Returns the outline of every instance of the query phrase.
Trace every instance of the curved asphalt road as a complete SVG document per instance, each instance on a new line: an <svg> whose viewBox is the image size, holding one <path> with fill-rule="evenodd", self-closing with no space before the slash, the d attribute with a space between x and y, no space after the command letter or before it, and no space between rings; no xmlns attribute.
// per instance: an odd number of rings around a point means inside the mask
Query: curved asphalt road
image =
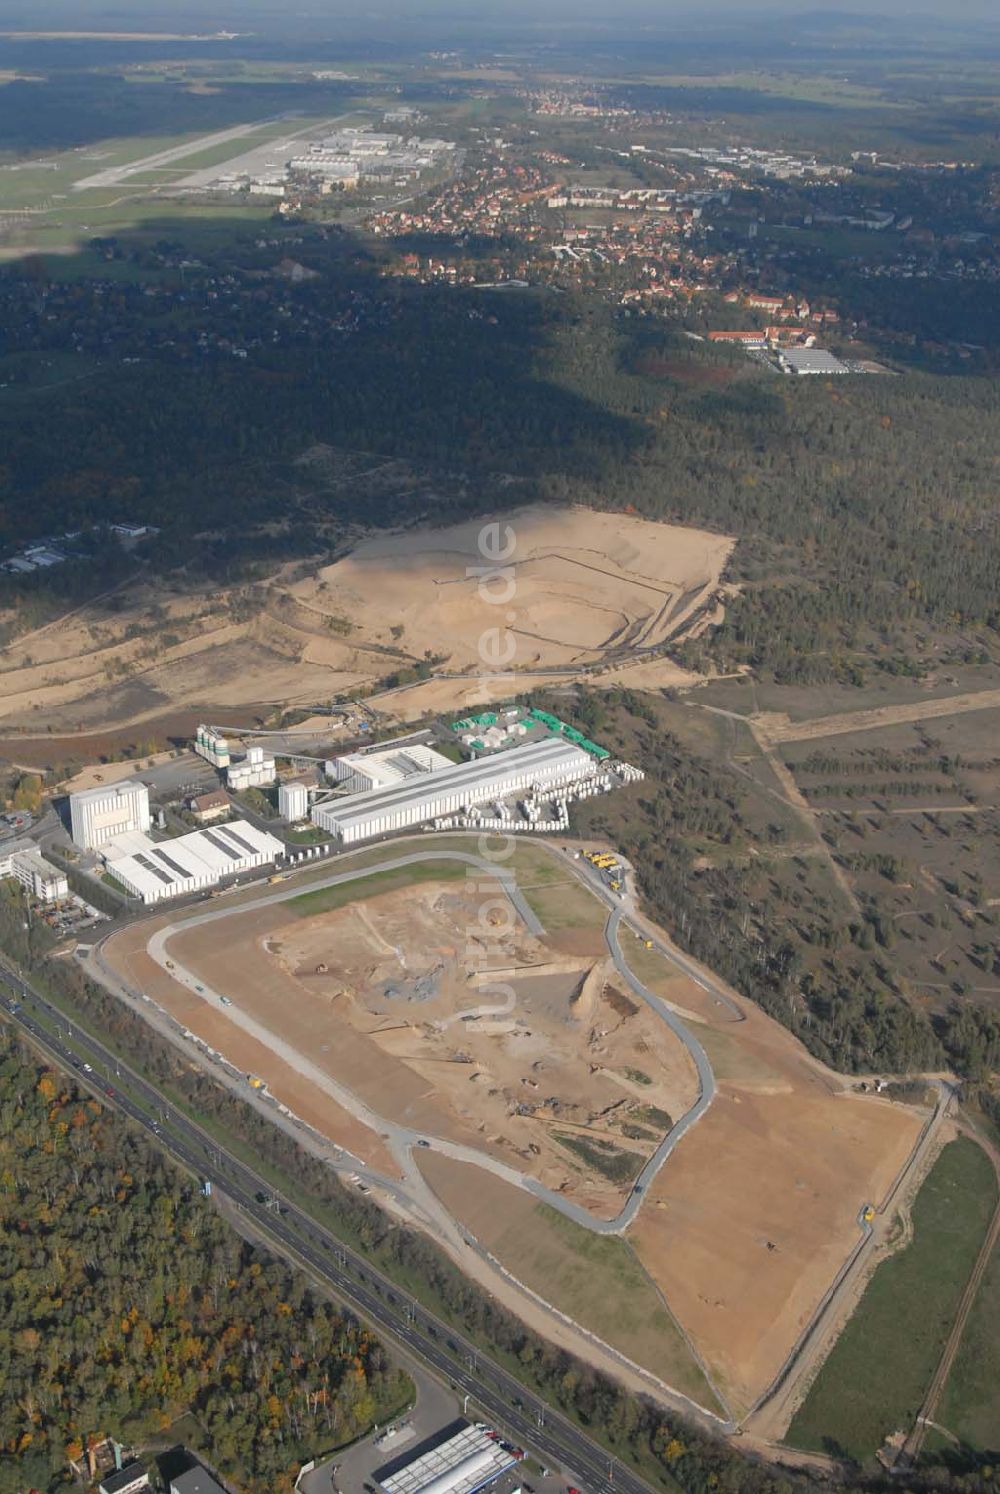
<svg viewBox="0 0 1000 1494"><path fill-rule="evenodd" d="M421 1146L489 1171L511 1185L523 1189L588 1231L603 1235L620 1235L631 1225L642 1203L644 1192L682 1139L708 1109L716 1093L715 1079L705 1050L667 1003L646 988L626 963L617 938L623 910L612 902L605 937L614 967L633 992L661 1019L688 1050L697 1071L700 1092L694 1104L673 1126L641 1169L621 1211L610 1220L598 1219L587 1209L512 1166L476 1148L437 1137L431 1144L423 1133L389 1120L369 1108L353 1091L307 1060L296 1055L294 1067L387 1142L413 1182L420 1175L414 1168L413 1147ZM377 874L431 861L462 861L499 883L531 933L538 936L545 932L512 875L485 858L458 851L436 851L429 849L333 874L305 888L295 887L235 905L215 908L184 919L157 932L148 943L149 954L176 979L212 1004L221 1003L221 993L215 992L178 961L168 961L165 948L170 937L179 931L300 897ZM229 1017L269 1047L277 1045L276 1035L238 1008L230 1006ZM608 903L603 887L594 888L588 878L584 883Z"/></svg>

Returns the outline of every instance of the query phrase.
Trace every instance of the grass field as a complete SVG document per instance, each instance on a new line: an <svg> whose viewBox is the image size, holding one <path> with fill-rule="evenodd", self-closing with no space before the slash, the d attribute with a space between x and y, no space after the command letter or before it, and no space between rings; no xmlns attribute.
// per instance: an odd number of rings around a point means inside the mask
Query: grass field
<svg viewBox="0 0 1000 1494"><path fill-rule="evenodd" d="M370 876L337 885L308 891L288 900L286 906L298 916L306 917L340 908L356 901L422 882L464 879L469 871L465 864L435 861L380 872L375 870Z"/></svg>
<svg viewBox="0 0 1000 1494"><path fill-rule="evenodd" d="M590 1332L701 1405L717 1410L716 1398L655 1285L626 1240L590 1233L549 1207L496 1179L467 1181L472 1168L432 1155L421 1158L421 1166L435 1190L451 1205L476 1236L515 1278Z"/></svg>
<svg viewBox="0 0 1000 1494"><path fill-rule="evenodd" d="M977 1453L1000 1454L1000 1250L995 1249L981 1285L935 1419L942 1426Z"/></svg>
<svg viewBox="0 0 1000 1494"><path fill-rule="evenodd" d="M585 928L602 929L607 919L607 912L598 900L566 872L566 880L543 886L533 885L524 880L524 873L519 878L525 898L548 932L556 933L563 930Z"/></svg>
<svg viewBox="0 0 1000 1494"><path fill-rule="evenodd" d="M994 1174L988 1158L973 1141L963 1137L946 1146L919 1192L913 1210L913 1241L877 1268L859 1306L821 1370L807 1398L793 1420L786 1441L793 1446L847 1456L859 1462L871 1459L888 1434L911 1426L938 1361L965 1284L975 1262L997 1195ZM981 1331L978 1314L973 1333Z"/></svg>

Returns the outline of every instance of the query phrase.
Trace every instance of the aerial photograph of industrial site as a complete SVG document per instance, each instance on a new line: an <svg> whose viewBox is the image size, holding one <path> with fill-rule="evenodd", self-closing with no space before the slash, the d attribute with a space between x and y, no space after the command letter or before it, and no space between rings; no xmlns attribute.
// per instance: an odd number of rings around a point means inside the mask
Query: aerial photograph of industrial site
<svg viewBox="0 0 1000 1494"><path fill-rule="evenodd" d="M1000 1489L1000 126L1000 23L986 0L808 8L792 0L627 0L617 12L584 0L397 0L377 13L319 0L291 9L263 0L0 1L0 1494L996 1494Z"/></svg>

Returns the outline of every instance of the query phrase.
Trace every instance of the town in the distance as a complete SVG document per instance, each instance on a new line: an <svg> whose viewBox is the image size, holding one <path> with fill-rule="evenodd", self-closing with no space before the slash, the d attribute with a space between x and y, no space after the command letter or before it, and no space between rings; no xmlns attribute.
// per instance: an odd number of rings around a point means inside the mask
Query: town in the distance
<svg viewBox="0 0 1000 1494"><path fill-rule="evenodd" d="M892 1494L998 1494L1000 1459L1000 418L1000 27L983 0L811 11L782 0L746 6L512 0L505 8L406 0L376 14L341 3L38 0L30 12L0 3L0 1494Z"/></svg>

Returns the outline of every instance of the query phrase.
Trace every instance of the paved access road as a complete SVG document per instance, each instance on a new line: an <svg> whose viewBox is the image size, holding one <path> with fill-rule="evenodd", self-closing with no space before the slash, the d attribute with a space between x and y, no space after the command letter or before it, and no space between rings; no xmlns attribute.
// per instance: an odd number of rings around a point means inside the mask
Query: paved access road
<svg viewBox="0 0 1000 1494"><path fill-rule="evenodd" d="M0 965L0 987L7 995L8 1015L56 1064L79 1071L77 1079L142 1127L183 1166L227 1196L266 1234L276 1251L307 1272L376 1327L387 1340L398 1342L464 1395L468 1395L507 1436L534 1452L543 1463L559 1466L590 1494L650 1494L651 1486L507 1372L291 1202L171 1104L104 1045L65 1016L8 967Z"/></svg>
<svg viewBox="0 0 1000 1494"><path fill-rule="evenodd" d="M590 1232L603 1235L621 1235L633 1221L643 1201L644 1192L684 1136L709 1108L717 1088L706 1052L682 1020L663 999L648 990L628 966L617 941L623 910L602 885L583 877L584 885L610 908L605 934L609 952L618 972L635 994L664 1022L687 1049L698 1073L699 1093L694 1105L677 1121L642 1168L619 1214L605 1221L533 1177L475 1147L435 1137L430 1143L424 1134L374 1112L349 1089L307 1059L289 1051L282 1056L364 1125L385 1137L410 1184L415 1202L431 1203L423 1179L413 1164L412 1147L427 1146L458 1161L475 1165L528 1192ZM434 861L462 861L484 877L497 880L531 934L541 936L545 931L510 872L481 856L455 850L439 851L428 849L333 873L303 888L294 885L236 905L216 907L189 916L156 932L149 941L149 953L173 978L213 1006L223 1001L223 994L208 987L197 974L166 954L168 942L180 927L190 929L382 873ZM282 1041L248 1014L230 1005L229 1018L265 1044L279 1049ZM574 874L580 877L580 868L570 861ZM389 1191L400 1192L396 1184Z"/></svg>

